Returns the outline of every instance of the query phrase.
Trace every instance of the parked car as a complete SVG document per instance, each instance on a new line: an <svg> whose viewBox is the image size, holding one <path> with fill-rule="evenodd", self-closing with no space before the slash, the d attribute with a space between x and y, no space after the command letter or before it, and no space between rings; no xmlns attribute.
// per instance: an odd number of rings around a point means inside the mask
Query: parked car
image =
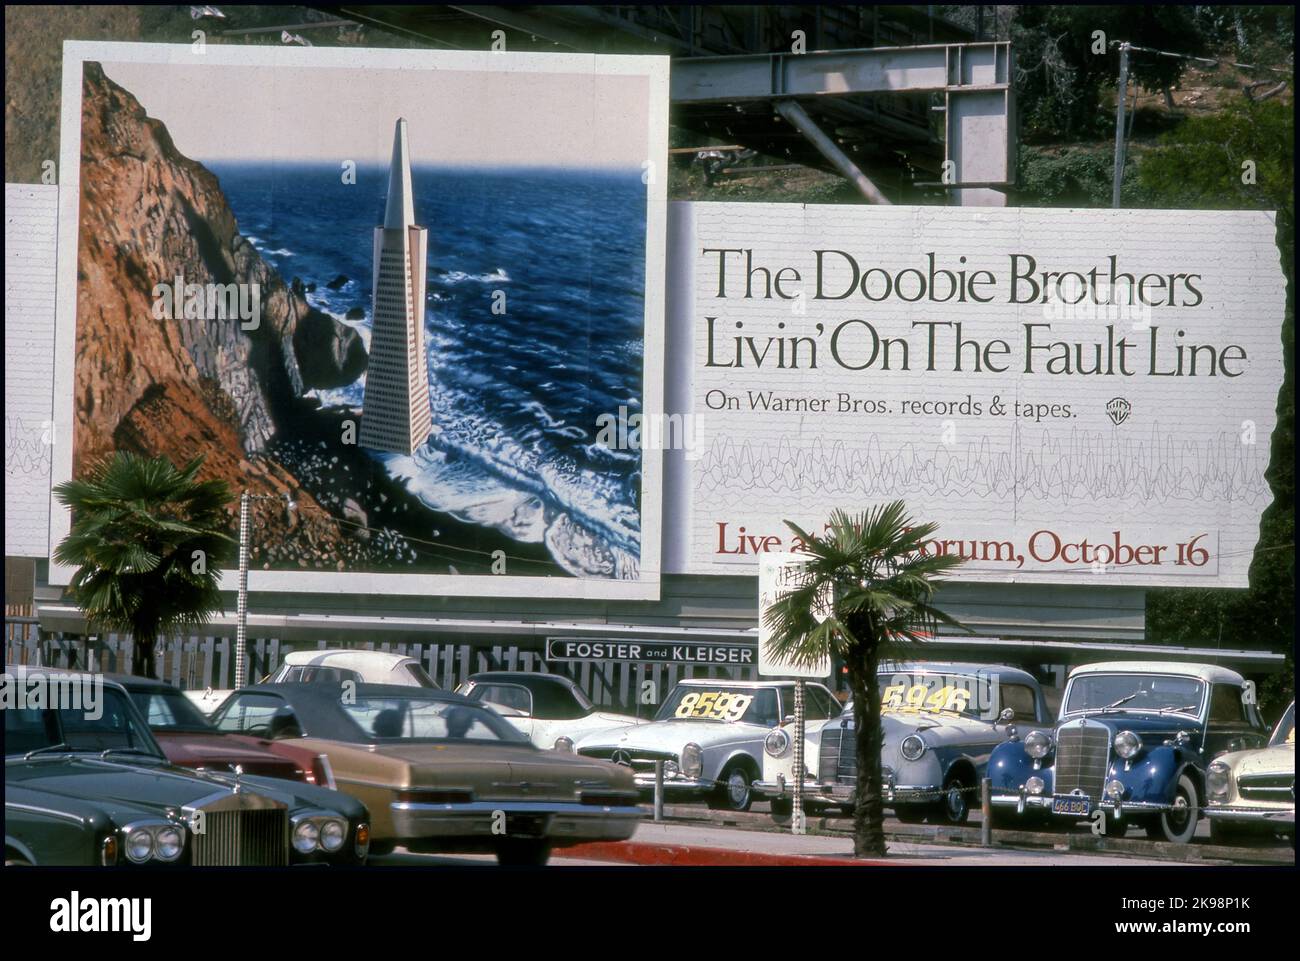
<svg viewBox="0 0 1300 961"><path fill-rule="evenodd" d="M1053 732L1032 732L1022 738L1017 735L995 749L989 767L995 813L1036 814L1065 819L1090 818L1100 809L1112 834L1131 823L1144 827L1152 838L1185 843L1193 837L1207 797L1206 766L1220 754L1262 746L1268 733L1240 674L1221 666L1171 662L1104 662L1076 668L1067 682L1059 720Z"/></svg>
<svg viewBox="0 0 1300 961"><path fill-rule="evenodd" d="M354 683L376 683L439 689L437 685L418 661L409 656L373 650L340 648L293 651L285 655L280 667L262 679L259 683L325 683L338 685L346 681ZM185 695L206 715L212 715L229 696L233 690L207 688L203 690L184 691Z"/></svg>
<svg viewBox="0 0 1300 961"><path fill-rule="evenodd" d="M1032 675L1012 667L963 663L915 662L880 665L883 739L881 755L884 801L903 822L965 823L993 749L1006 739L1008 724L1049 725L1053 722L1042 688ZM851 701L839 718L805 727L804 797L810 811L838 805L849 811L854 803L857 778L854 712ZM770 799L773 818L784 822L791 814L793 774L792 726L774 727L765 740L763 780L754 786L756 795Z"/></svg>
<svg viewBox="0 0 1300 961"><path fill-rule="evenodd" d="M540 748L573 751L576 740L597 732L618 730L644 722L636 716L600 711L571 679L557 674L530 672L492 671L473 674L456 689L458 693L474 701L488 705Z"/></svg>
<svg viewBox="0 0 1300 961"><path fill-rule="evenodd" d="M1207 771L1208 815L1213 839L1218 842L1229 842L1245 837L1275 833L1295 835L1295 705L1293 701L1278 722L1266 747L1221 755L1210 763Z"/></svg>
<svg viewBox="0 0 1300 961"><path fill-rule="evenodd" d="M764 739L772 728L794 712L794 681L729 681L693 679L679 682L657 712L653 722L617 731L591 734L576 742L576 752L582 756L611 760L630 769L643 793L654 789L656 761L664 761L664 794L667 799L705 799L711 807L742 811L749 809L753 798L752 784L761 776ZM814 721L838 716L841 708L829 690L819 683L806 683L806 717Z"/></svg>
<svg viewBox="0 0 1300 961"><path fill-rule="evenodd" d="M330 684L262 684L235 691L213 718L218 729L272 739L327 756L336 788L364 803L372 813L372 853L385 854L398 845L420 852L494 852L501 864L544 864L553 848L597 840L623 840L631 837L642 814L630 773L611 764L539 749L489 708L452 693L408 686L361 684L345 699Z"/></svg>
<svg viewBox="0 0 1300 961"><path fill-rule="evenodd" d="M370 834L367 808L355 799L313 785L251 775L190 770L172 765L122 685L91 677L99 687L95 711L76 706L18 706L5 708L5 865L208 865L277 866L311 863L360 864L367 860ZM6 670L22 685L43 683L49 677L32 668L11 667ZM89 676L80 675L68 684L85 685Z"/></svg>

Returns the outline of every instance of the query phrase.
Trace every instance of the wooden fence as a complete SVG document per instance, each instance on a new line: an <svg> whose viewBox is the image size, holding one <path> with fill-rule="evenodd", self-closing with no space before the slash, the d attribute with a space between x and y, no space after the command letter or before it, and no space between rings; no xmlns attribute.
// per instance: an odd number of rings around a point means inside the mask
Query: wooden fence
<svg viewBox="0 0 1300 961"><path fill-rule="evenodd" d="M421 663L441 689L452 690L473 673L490 670L515 670L557 673L571 678L599 706L644 716L660 704L678 680L689 677L743 680L757 679L755 667L671 664L591 663L546 662L542 637L519 644L485 641L477 643L370 643L351 646L411 656ZM91 640L81 636L41 635L35 618L7 617L5 621L5 664L41 665L109 673L131 673L132 651L130 636L110 634ZM159 645L156 661L158 676L182 689L227 689L234 686L234 641L231 637L170 638ZM247 641L250 680L275 672L287 652L336 646L324 642L283 642L277 639L259 638Z"/></svg>

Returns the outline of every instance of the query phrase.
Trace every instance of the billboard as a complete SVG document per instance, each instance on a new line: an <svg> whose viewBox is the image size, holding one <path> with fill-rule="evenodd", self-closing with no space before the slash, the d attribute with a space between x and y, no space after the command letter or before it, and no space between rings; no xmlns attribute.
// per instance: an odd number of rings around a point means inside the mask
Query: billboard
<svg viewBox="0 0 1300 961"><path fill-rule="evenodd" d="M204 473L255 495L249 589L353 593L657 598L660 554L660 453L596 440L604 420L662 413L665 194L654 165L667 151L667 58L207 45L190 46L72 42L65 45L55 398L54 483L81 476L117 449L184 462L204 454ZM68 512L51 504L51 545L68 531ZM52 563L51 583L66 583L71 572Z"/></svg>
<svg viewBox="0 0 1300 961"><path fill-rule="evenodd" d="M917 519L941 524L928 550L967 558L956 577L978 581L1242 587L1271 492L1265 477L1283 367L1281 336L1285 290L1271 212L951 208L717 204L672 204L669 400L687 427L667 510L683 519L667 547L666 568L704 574L757 574L761 554L799 550L783 520L819 532L834 507L854 511L901 497Z"/></svg>

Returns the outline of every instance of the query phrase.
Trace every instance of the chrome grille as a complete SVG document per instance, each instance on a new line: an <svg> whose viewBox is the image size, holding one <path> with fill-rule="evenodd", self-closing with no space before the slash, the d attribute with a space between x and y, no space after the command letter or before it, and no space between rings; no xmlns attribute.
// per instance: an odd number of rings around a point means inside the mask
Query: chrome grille
<svg viewBox="0 0 1300 961"><path fill-rule="evenodd" d="M655 764L657 760L679 762L678 754L670 752L661 752L639 749L622 749L598 748L579 751L580 755L608 761L630 767L636 773L653 773Z"/></svg>
<svg viewBox="0 0 1300 961"><path fill-rule="evenodd" d="M1294 775L1273 775L1245 775L1238 778L1238 792L1243 800L1285 802L1294 800Z"/></svg>
<svg viewBox="0 0 1300 961"><path fill-rule="evenodd" d="M856 761L855 752L856 746L850 729L837 726L823 727L819 753L818 778L823 781L832 780L836 783L851 784L856 783Z"/></svg>
<svg viewBox="0 0 1300 961"><path fill-rule="evenodd" d="M288 864L289 825L287 812L283 807L250 810L204 811L203 833L192 833L191 864L195 866L283 866Z"/></svg>
<svg viewBox="0 0 1300 961"><path fill-rule="evenodd" d="M1077 791L1097 802L1102 798L1106 773L1110 757L1111 733L1105 725L1070 722L1057 730L1055 764L1055 794L1069 794Z"/></svg>

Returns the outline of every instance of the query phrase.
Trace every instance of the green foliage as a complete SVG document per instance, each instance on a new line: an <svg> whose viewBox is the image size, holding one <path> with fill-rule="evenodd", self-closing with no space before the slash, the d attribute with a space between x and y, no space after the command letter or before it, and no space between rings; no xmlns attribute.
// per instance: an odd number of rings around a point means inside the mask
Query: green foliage
<svg viewBox="0 0 1300 961"><path fill-rule="evenodd" d="M1101 90L1116 87L1119 71L1117 42L1124 41L1141 46L1197 56L1205 51L1204 36L1192 8L1173 5L1021 5L1012 24L1011 37L1017 60L1017 98L1028 140L1100 134L1113 119L1113 106L1101 104ZM1177 83L1187 65L1186 60L1133 51L1130 56L1130 78L1150 90L1160 90ZM1094 53L1096 31L1104 33L1105 51Z"/></svg>
<svg viewBox="0 0 1300 961"><path fill-rule="evenodd" d="M1113 169L1113 148L1068 147L1039 150L1028 148L1020 151L1015 198L1017 205L1051 207L1109 207L1112 199ZM1123 196L1127 204L1142 194L1135 164L1127 163L1125 169Z"/></svg>
<svg viewBox="0 0 1300 961"><path fill-rule="evenodd" d="M1147 630L1153 640L1237 649L1266 647L1291 654L1295 635L1294 591L1295 412L1294 407L1294 123L1291 105L1271 100L1256 104L1243 98L1214 115L1190 119L1140 159L1139 180L1154 204L1165 207L1273 209L1278 211L1278 241L1288 288L1281 343L1285 367L1267 477L1275 498L1261 519L1260 538L1250 570L1250 585L1247 591L1153 590L1147 594ZM1282 675L1269 678L1261 688L1261 705L1267 717L1274 719L1294 695L1294 661L1290 658ZM1243 161L1256 162L1256 184L1242 183Z"/></svg>
<svg viewBox="0 0 1300 961"><path fill-rule="evenodd" d="M77 567L68 591L90 622L105 630L131 632L135 642L134 671L152 677L154 644L162 634L196 628L222 608L218 582L234 541L224 532L230 520L224 508L232 497L224 481L196 481L203 458L197 458L178 471L166 458L147 458L121 452L96 466L85 479L66 482L53 489L57 499L72 510L73 524L53 555L59 563Z"/></svg>

